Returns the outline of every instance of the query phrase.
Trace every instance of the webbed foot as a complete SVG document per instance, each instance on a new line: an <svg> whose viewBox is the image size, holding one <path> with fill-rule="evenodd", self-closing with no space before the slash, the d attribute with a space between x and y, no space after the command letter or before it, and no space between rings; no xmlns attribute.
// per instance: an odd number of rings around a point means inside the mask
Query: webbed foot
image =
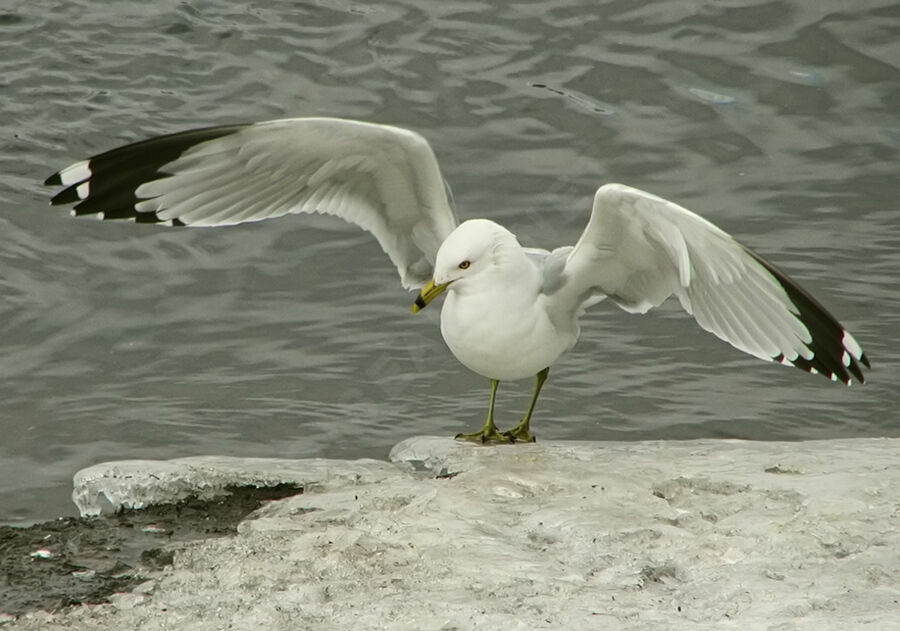
<svg viewBox="0 0 900 631"><path fill-rule="evenodd" d="M486 427L477 432L469 433L460 433L455 436L455 440L461 440L483 444L510 444L515 443L517 439L514 437L498 431L495 426Z"/></svg>
<svg viewBox="0 0 900 631"><path fill-rule="evenodd" d="M502 433L502 436L509 438L513 442L527 442L532 443L536 442L536 437L531 433L527 424L526 425L520 424L515 428Z"/></svg>

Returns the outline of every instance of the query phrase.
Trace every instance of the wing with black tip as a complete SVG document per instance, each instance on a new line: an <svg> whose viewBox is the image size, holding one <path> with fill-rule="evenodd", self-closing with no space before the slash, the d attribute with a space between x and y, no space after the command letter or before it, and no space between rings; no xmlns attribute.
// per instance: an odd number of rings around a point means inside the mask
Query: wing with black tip
<svg viewBox="0 0 900 631"><path fill-rule="evenodd" d="M791 365L850 385L851 381L864 382L863 367L870 368L870 362L853 336L818 302L789 277L716 226L681 206L643 191L618 184L608 184L597 191L589 224L569 255L562 273L568 285L563 289L577 299L594 294L607 295L628 312L643 313L675 294L684 309L705 329L739 349L761 359Z"/></svg>
<svg viewBox="0 0 900 631"><path fill-rule="evenodd" d="M332 118L299 118L199 129L157 137L124 146L76 163L47 178L46 185L65 187L50 201L54 205L74 205L73 214L181 226L219 226L258 221L294 213L321 213L334 215L370 231L397 267L405 287L420 287L429 279L438 247L458 223L434 153L424 138L414 132L389 126Z"/></svg>

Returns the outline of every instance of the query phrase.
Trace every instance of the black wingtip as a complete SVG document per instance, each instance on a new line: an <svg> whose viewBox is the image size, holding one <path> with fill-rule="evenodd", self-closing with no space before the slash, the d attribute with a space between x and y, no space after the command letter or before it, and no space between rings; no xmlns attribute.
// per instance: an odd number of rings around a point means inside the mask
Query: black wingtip
<svg viewBox="0 0 900 631"><path fill-rule="evenodd" d="M138 212L134 206L140 200L135 193L141 185L164 176L163 168L193 147L239 131L247 126L239 124L190 130L152 138L113 149L72 165L49 176L43 183L48 186L61 186L66 187L52 196L50 204L54 206L75 204L74 211L75 216L94 214L106 219L130 219L142 223L170 223L174 225L186 225L180 221L161 220L154 212Z"/></svg>
<svg viewBox="0 0 900 631"><path fill-rule="evenodd" d="M849 364L847 367L858 383L863 384L866 382L865 376L860 367L860 363L863 363L867 368L871 368L866 358L863 362L864 356L860 356L859 360L851 356Z"/></svg>
<svg viewBox="0 0 900 631"><path fill-rule="evenodd" d="M50 201L50 205L54 206L72 204L80 201L77 191L77 186L72 186L61 191L53 196Z"/></svg>
<svg viewBox="0 0 900 631"><path fill-rule="evenodd" d="M812 353L810 358L796 357L789 360L782 355L772 358L778 362L791 365L811 373L819 373L833 380L849 385L854 382L862 384L866 382L862 367L871 368L868 357L862 351L854 338L821 304L784 273L758 255L750 251L751 255L768 270L783 289L797 310L796 316L808 330L811 339L807 346Z"/></svg>
<svg viewBox="0 0 900 631"><path fill-rule="evenodd" d="M867 369L871 369L871 365L869 361L868 356L864 353L860 356L859 360Z"/></svg>

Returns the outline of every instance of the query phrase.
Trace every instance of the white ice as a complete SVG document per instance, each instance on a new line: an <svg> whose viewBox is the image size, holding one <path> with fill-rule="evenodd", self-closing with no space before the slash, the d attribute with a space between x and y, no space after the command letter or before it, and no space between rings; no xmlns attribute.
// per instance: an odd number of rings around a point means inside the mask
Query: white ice
<svg viewBox="0 0 900 631"><path fill-rule="evenodd" d="M292 460L208 456L183 458L166 461L134 460L103 463L79 471L74 475L72 497L82 516L97 516L105 509L142 508L155 504L173 503L191 496L207 499L222 495L228 486L270 486L282 483L291 483L299 485L319 485L329 482L343 484L364 472L371 472L387 469L394 472L386 463L367 459L351 461L316 459Z"/></svg>
<svg viewBox="0 0 900 631"><path fill-rule="evenodd" d="M304 629L525 630L537 629L672 630L684 629L799 630L900 629L900 438L784 443L717 441L618 443L542 442L532 445L482 447L423 436L398 444L390 455L395 464L373 461L248 461L223 458L101 464L78 474L83 507L97 506L88 498L103 494L123 506L238 481L261 483L282 480L305 483L306 493L269 504L243 521L236 536L176 545L175 564L132 593L115 596L112 604L27 615L3 628L55 630L188 629L282 630Z"/></svg>

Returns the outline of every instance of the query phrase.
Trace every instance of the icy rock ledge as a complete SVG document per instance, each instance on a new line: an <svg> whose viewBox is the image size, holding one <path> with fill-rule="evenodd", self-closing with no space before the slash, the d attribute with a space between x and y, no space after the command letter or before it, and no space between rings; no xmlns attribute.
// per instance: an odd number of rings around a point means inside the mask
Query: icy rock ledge
<svg viewBox="0 0 900 631"><path fill-rule="evenodd" d="M368 481L393 473L393 468L385 462L370 460L344 461L320 459L294 460L208 456L175 459L167 461L147 460L133 460L102 463L79 471L74 476L72 497L82 516L96 516L106 507L116 510L122 508L142 508L156 504L174 503L192 496L202 499L210 499L225 494L228 486L271 486L283 483L290 483L305 487L309 485L343 484L367 477Z"/></svg>
<svg viewBox="0 0 900 631"><path fill-rule="evenodd" d="M164 571L135 598L53 614L31 614L3 628L55 630L172 629L212 630L303 629L527 630L536 629L674 630L683 629L799 630L898 629L900 618L900 439L787 443L720 441L623 443L549 443L481 448L441 438L422 437L404 441L391 452L394 462L186 460L162 464L180 471L168 478L190 486L246 475L305 483L306 493L266 505L241 524L238 536L191 543L177 549L174 566ZM106 470L134 471L119 464L105 465Z"/></svg>

